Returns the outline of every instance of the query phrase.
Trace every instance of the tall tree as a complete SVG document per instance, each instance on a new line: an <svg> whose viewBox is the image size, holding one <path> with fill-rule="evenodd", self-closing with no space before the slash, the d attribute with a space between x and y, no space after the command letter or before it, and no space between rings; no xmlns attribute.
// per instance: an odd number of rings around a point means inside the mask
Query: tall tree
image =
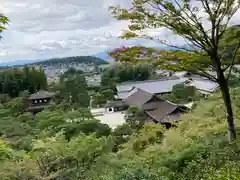
<svg viewBox="0 0 240 180"><path fill-rule="evenodd" d="M229 140L233 140L236 139L236 134L234 122L234 118L228 84L228 78L231 73L232 68L235 62L237 52L238 52L240 44L240 35L239 31L229 37L228 40L234 44L234 49L230 60L225 58L220 51L220 45L230 25L230 21L239 9L240 8L240 4L239 0L220 0L216 1L208 0L202 0L198 1L190 0L132 0L132 6L128 9L124 9L119 6L113 7L110 8L114 16L120 20L130 20L129 31L124 34L123 37L128 38L139 37L158 41L167 45L180 49L185 51L178 51L169 54L165 53L165 58L172 61L175 54L180 55L185 54L184 58L178 59L178 63L174 63L174 64L183 69L188 69L205 76L215 81L219 84L222 95L227 112L227 116ZM147 34L142 33L144 29L159 28L163 27L166 28L182 38L186 41L187 47L180 47L165 41L160 40L156 37L152 37ZM212 76L206 69L210 69L217 73L217 77ZM168 66L173 66L173 63L169 63ZM226 76L225 75L226 70L229 70Z"/></svg>
<svg viewBox="0 0 240 180"><path fill-rule="evenodd" d="M0 72L0 93L8 94L12 97L17 97L21 91L27 91L30 93L34 93L37 91L41 89L45 89L47 85L47 81L46 76L43 70L39 69L24 67L23 70L19 69L11 69L4 71Z"/></svg>
<svg viewBox="0 0 240 180"><path fill-rule="evenodd" d="M75 104L78 107L85 107L85 108L89 107L90 102L90 98L88 94L87 88L87 84L84 76L80 74L70 74L72 75L67 75L67 77L60 79L59 86L55 89L60 91L59 95L59 99L60 101L64 100L68 102L71 105Z"/></svg>

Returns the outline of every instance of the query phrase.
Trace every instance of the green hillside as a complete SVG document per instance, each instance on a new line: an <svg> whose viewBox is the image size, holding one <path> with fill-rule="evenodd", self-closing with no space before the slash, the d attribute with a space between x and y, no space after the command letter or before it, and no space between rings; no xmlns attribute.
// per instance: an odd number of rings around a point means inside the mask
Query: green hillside
<svg viewBox="0 0 240 180"><path fill-rule="evenodd" d="M78 64L82 63L89 64L91 63L97 65L108 64L108 62L96 57L90 56L75 56L71 57L57 58L50 59L43 61L32 63L32 65L40 65L47 66L61 64L72 64L70 63Z"/></svg>
<svg viewBox="0 0 240 180"><path fill-rule="evenodd" d="M193 111L183 116L181 121L176 128L165 130L160 124L150 124L146 125L138 132L136 132L129 136L131 130L124 126L112 132L106 126L92 119L87 110L79 109L73 112L72 110L52 109L39 113L33 122L31 117L28 113L21 114L21 98L14 99L1 105L0 133L2 134L2 139L0 142L0 176L4 180L31 179L35 180L52 179L60 180L64 178L70 180L84 179L89 180L204 180L237 180L240 175L240 142L238 137L236 142L229 144L227 138L224 106L222 102L220 92L210 96L206 99L202 99ZM240 114L239 88L234 88L231 91L238 135L239 134ZM118 151L116 151L115 145L125 138L123 145L118 146ZM71 119L76 121L71 123Z"/></svg>

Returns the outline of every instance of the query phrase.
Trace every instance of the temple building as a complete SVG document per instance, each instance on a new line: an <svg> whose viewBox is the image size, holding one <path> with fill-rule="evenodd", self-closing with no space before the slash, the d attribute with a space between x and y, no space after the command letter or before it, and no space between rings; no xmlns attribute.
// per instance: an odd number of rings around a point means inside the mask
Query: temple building
<svg viewBox="0 0 240 180"><path fill-rule="evenodd" d="M43 91L45 90L41 90L31 95L28 99L29 100L28 109L27 109L28 111L33 113L35 114L41 111L45 108L49 107L54 102L52 101L53 97L57 94L53 92Z"/></svg>

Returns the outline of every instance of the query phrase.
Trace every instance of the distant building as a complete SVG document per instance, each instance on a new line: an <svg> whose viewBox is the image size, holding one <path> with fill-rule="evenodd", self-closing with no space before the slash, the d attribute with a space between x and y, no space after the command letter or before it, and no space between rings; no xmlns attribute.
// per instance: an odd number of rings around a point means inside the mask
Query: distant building
<svg viewBox="0 0 240 180"><path fill-rule="evenodd" d="M34 114L39 112L43 110L44 108L49 107L50 104L51 106L52 100L52 99L55 95L56 93L55 93L41 90L33 94L28 98L29 102L28 109L27 109L28 111L33 113Z"/></svg>

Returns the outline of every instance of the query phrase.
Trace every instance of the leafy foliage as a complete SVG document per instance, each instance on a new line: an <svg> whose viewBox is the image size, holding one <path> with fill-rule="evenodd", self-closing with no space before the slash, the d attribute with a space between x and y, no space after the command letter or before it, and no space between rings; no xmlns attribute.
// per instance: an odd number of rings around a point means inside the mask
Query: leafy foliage
<svg viewBox="0 0 240 180"><path fill-rule="evenodd" d="M128 125L132 128L134 129L138 129L142 127L145 122L146 118L146 116L144 112L145 111L143 111L137 107L133 106L130 106L127 111L125 116L125 120Z"/></svg>
<svg viewBox="0 0 240 180"><path fill-rule="evenodd" d="M102 76L102 85L104 86L108 86L113 87L109 84L112 82L112 84L117 83L128 81L141 81L146 80L152 78L153 72L154 72L154 68L151 66L147 64L141 64L143 63L135 65L129 64L119 64L115 66L104 71L103 75Z"/></svg>
<svg viewBox="0 0 240 180"><path fill-rule="evenodd" d="M64 136L58 134L56 138L49 139L46 141L36 141L33 149L34 153L38 158L38 167L43 177L58 179L85 179L92 170L91 168L100 161L101 156L107 152L110 152L112 147L110 138L102 138L98 139L92 135L90 136L84 136L84 135L71 139L69 142L65 140Z"/></svg>
<svg viewBox="0 0 240 180"><path fill-rule="evenodd" d="M187 86L183 84L179 84L174 86L173 87L172 92L170 94L160 95L160 98L166 100L167 100L171 102L179 104L183 104L191 102L200 100L201 96L202 97L201 93L198 92L195 87L191 86Z"/></svg>
<svg viewBox="0 0 240 180"><path fill-rule="evenodd" d="M100 93L97 93L92 96L92 100L91 107L105 106L104 105L106 104L107 100L104 95Z"/></svg>
<svg viewBox="0 0 240 180"><path fill-rule="evenodd" d="M39 90L42 89L46 89L47 85L47 81L46 76L43 70L39 69L24 67L23 70L17 69L11 69L3 71L0 74L0 93L7 94L12 97L16 97L21 94L19 93L26 90L30 93L34 93Z"/></svg>
<svg viewBox="0 0 240 180"><path fill-rule="evenodd" d="M53 88L55 91L59 91L57 98L56 96L56 101L59 102L65 101L70 106L81 107L85 107L85 108L89 107L90 102L90 98L88 94L87 87L86 79L85 79L84 75L78 73L70 74L67 71L67 73L62 75L58 84Z"/></svg>
<svg viewBox="0 0 240 180"><path fill-rule="evenodd" d="M12 106L2 105L0 128L2 138L0 145L0 176L7 180L30 179L36 180L51 179L61 180L62 179L99 179L103 180L110 179L116 180L121 179L144 179L169 180L173 179L177 180L204 179L208 180L213 179L233 179L239 176L239 143L237 138L235 143L229 144L225 135L225 109L219 92L205 99L200 99L200 102L194 111L188 114L183 115L182 120L177 127L167 130L161 124L146 124L142 128L134 129L127 124L117 127L112 133L107 125L104 125L93 119L87 109L80 109L72 111L56 109L46 110L37 114L33 121L31 114L25 113L15 117L10 112L19 111ZM238 112L240 107L239 98L239 87L231 90L233 101L234 112L237 118L237 127L239 124L239 116Z"/></svg>
<svg viewBox="0 0 240 180"><path fill-rule="evenodd" d="M0 33L2 33L5 29L6 31L6 26L9 22L9 20L4 14L0 13ZM3 37L1 36L0 36L1 39Z"/></svg>

